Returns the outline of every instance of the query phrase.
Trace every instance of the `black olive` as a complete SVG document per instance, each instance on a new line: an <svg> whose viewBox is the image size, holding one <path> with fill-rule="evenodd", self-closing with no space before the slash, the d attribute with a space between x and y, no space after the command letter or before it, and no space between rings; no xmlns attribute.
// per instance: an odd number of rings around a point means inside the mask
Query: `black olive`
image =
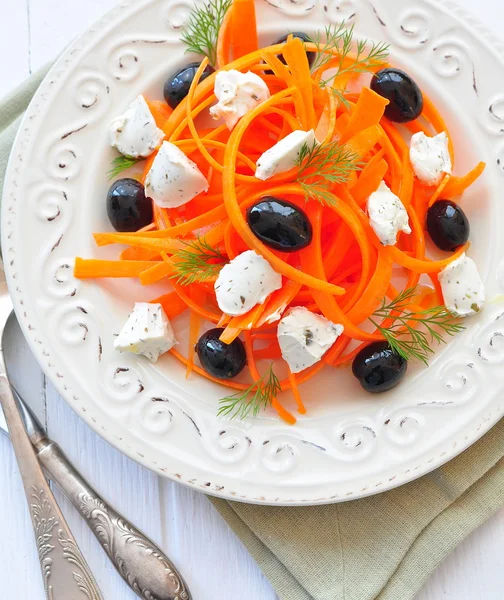
<svg viewBox="0 0 504 600"><path fill-rule="evenodd" d="M197 353L202 366L208 373L215 377L222 379L229 379L234 377L242 371L246 364L246 354L243 342L238 337L230 344L223 343L219 339L224 329L220 328L214 328L206 332L200 337L196 346Z"/></svg>
<svg viewBox="0 0 504 600"><path fill-rule="evenodd" d="M289 35L292 35L293 37L301 39L304 42L308 42L312 41L309 35L303 32L293 32L288 34L287 34L282 37L273 43L274 45L286 43ZM307 57L310 68L314 62L316 57L316 53L312 52L307 52ZM283 64L287 64L282 54L277 57ZM273 74L272 70L267 70L264 74Z"/></svg>
<svg viewBox="0 0 504 600"><path fill-rule="evenodd" d="M294 205L281 199L270 196L265 196L257 203L249 208L247 212L247 221L253 233L266 245L277 250L288 252L292 252L302 249L310 244L312 237L312 228L307 216L303 211Z"/></svg>
<svg viewBox="0 0 504 600"><path fill-rule="evenodd" d="M409 75L401 70L394 68L386 68L377 72L372 78L370 88L380 95L388 99L390 102L385 109L385 116L391 121L401 123L409 122L419 117L423 108L423 99L422 94L418 86Z"/></svg>
<svg viewBox="0 0 504 600"><path fill-rule="evenodd" d="M190 86L201 63L195 62L186 66L171 76L166 82L164 86L164 97L167 103L171 108L175 109L188 94ZM212 74L216 70L209 65L207 65L201 76L200 81L202 81Z"/></svg>
<svg viewBox="0 0 504 600"><path fill-rule="evenodd" d="M459 247L466 243L469 237L470 227L467 217L462 209L455 203L449 200L438 200L429 209L427 213L426 222L427 231L435 245L442 250L449 251L454 251Z"/></svg>
<svg viewBox="0 0 504 600"><path fill-rule="evenodd" d="M354 359L352 366L352 372L366 391L374 393L388 391L397 385L403 378L407 369L407 360L395 352L386 341L378 341L372 343L360 351Z"/></svg>
<svg viewBox="0 0 504 600"><path fill-rule="evenodd" d="M111 223L115 230L122 232L134 232L152 223L153 217L152 200L146 197L144 187L141 183L134 179L128 178L124 178L116 181L111 185L107 195L107 213Z"/></svg>

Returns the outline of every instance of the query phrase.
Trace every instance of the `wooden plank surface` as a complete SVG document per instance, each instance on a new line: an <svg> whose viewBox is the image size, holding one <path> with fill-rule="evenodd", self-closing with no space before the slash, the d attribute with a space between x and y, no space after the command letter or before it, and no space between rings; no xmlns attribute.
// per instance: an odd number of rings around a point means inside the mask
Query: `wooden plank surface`
<svg viewBox="0 0 504 600"><path fill-rule="evenodd" d="M34 372L27 372L24 359L19 356L18 372L30 381L31 393L43 393L46 399L49 433L65 450L78 467L113 504L162 546L184 572L196 600L275 600L274 592L244 548L204 496L169 481L160 479L120 454L84 425L58 396L54 389ZM34 70L57 55L69 42L115 4L115 0L0 0L0 50L1 62L0 95L4 95ZM504 596L504 509L458 547L430 579L416 600L501 600ZM0 548L0 598L44 600L31 527L17 470L8 439L0 436L0 529L4 538ZM106 600L132 600L137 597L123 584L96 541L66 500L58 496L72 529L98 580ZM504 31L504 8L490 0L463 0L462 5L475 12L498 35Z"/></svg>

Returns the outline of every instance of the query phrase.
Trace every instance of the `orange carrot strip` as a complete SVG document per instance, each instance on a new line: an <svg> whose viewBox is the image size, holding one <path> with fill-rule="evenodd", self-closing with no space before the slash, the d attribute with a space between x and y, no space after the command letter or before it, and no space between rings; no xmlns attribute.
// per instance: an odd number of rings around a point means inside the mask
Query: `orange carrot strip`
<svg viewBox="0 0 504 600"><path fill-rule="evenodd" d="M162 308L169 319L173 319L183 313L188 307L186 303L179 296L176 292L170 292L150 301L150 303L155 304L161 304Z"/></svg>
<svg viewBox="0 0 504 600"><path fill-rule="evenodd" d="M160 253L156 250L148 250L143 248L139 248L132 246L121 252L119 256L120 260L141 260L143 261L160 260Z"/></svg>
<svg viewBox="0 0 504 600"><path fill-rule="evenodd" d="M445 122L436 107L427 95L423 92L423 105L422 116L426 118L433 126L437 133L445 132L448 138L448 147L452 165L455 163L454 156L454 146L448 129Z"/></svg>
<svg viewBox="0 0 504 600"><path fill-rule="evenodd" d="M130 234L120 233L95 233L94 236L95 241L98 246L102 246L115 243L128 245L148 249L171 252L174 252L185 247L182 241L169 238L157 239L159 238L139 237Z"/></svg>
<svg viewBox="0 0 504 600"><path fill-rule="evenodd" d="M173 109L167 105L165 101L152 101L146 100L148 106L150 111L154 118L157 125L161 130L173 111Z"/></svg>
<svg viewBox="0 0 504 600"><path fill-rule="evenodd" d="M382 129L376 124L361 131L350 138L346 144L348 148L356 154L358 160L362 160L375 145L384 137Z"/></svg>
<svg viewBox="0 0 504 600"><path fill-rule="evenodd" d="M258 49L258 43L255 4L255 0L234 0L230 10L232 14L231 23L231 41L233 56L234 60L240 58L253 52Z"/></svg>
<svg viewBox="0 0 504 600"><path fill-rule="evenodd" d="M171 226L171 220L169 214L169 209L161 207L156 204L154 199L152 203L153 205L153 213L154 219L156 226L159 231L165 230Z"/></svg>
<svg viewBox="0 0 504 600"><path fill-rule="evenodd" d="M201 318L200 314L191 310L188 341L188 359L186 371L186 379L189 377L194 368L194 361L195 347L198 340L201 323ZM190 291L190 296L196 303L201 304L205 301L205 293L195 286Z"/></svg>
<svg viewBox="0 0 504 600"><path fill-rule="evenodd" d="M305 108L306 116L305 126L307 130L314 128L316 123L315 113L313 103L313 86L307 54L305 50L304 44L299 38L289 36L288 40L284 47L283 55L288 67L296 82L296 86L300 89Z"/></svg>
<svg viewBox="0 0 504 600"><path fill-rule="evenodd" d="M150 261L117 261L94 259L85 259L78 257L75 259L74 276L79 279L96 278L110 278L133 277L137 277L144 271L159 263L155 263Z"/></svg>
<svg viewBox="0 0 504 600"><path fill-rule="evenodd" d="M175 272L172 266L164 261L160 262L155 264L151 263L152 266L139 274L139 279L142 285L148 285L156 283L165 278L172 276Z"/></svg>
<svg viewBox="0 0 504 600"><path fill-rule="evenodd" d="M281 289L275 291L266 302L264 310L256 325L258 328L269 322L275 322L271 320L278 316L277 321L284 311L290 304L301 288L301 284L294 281L289 280L283 284Z"/></svg>
<svg viewBox="0 0 504 600"><path fill-rule="evenodd" d="M239 336L242 331L246 330L250 331L254 326L264 311L264 304L256 306L246 313L246 314L231 318L228 324L219 338L223 343L230 344Z"/></svg>
<svg viewBox="0 0 504 600"><path fill-rule="evenodd" d="M231 35L232 11L228 9L225 15L218 35L217 48L217 68L220 69L226 65L230 60L230 51L231 45L230 41Z"/></svg>
<svg viewBox="0 0 504 600"><path fill-rule="evenodd" d="M306 409L302 400L297 384L296 375L289 370L289 375L288 375L291 386L291 389L297 405L298 411L301 414L306 414Z"/></svg>
<svg viewBox="0 0 504 600"><path fill-rule="evenodd" d="M389 254L390 259L395 263L407 269L420 273L435 273L440 271L449 264L461 256L462 253L467 251L470 244L466 243L448 258L436 261L422 260L409 256L394 246L389 246L385 247L385 251Z"/></svg>
<svg viewBox="0 0 504 600"><path fill-rule="evenodd" d="M450 199L461 194L481 176L487 164L481 161L474 169L462 177L456 177L452 176L444 189L444 193L443 194L445 198Z"/></svg>
<svg viewBox="0 0 504 600"><path fill-rule="evenodd" d="M361 91L357 103L348 123L342 133L339 141L342 145L361 131L378 124L383 116L386 106L390 103L387 99L365 86Z"/></svg>
<svg viewBox="0 0 504 600"><path fill-rule="evenodd" d="M443 191L447 185L449 181L451 176L447 173L443 178L433 194L430 199L428 204L429 208L431 206L440 198Z"/></svg>

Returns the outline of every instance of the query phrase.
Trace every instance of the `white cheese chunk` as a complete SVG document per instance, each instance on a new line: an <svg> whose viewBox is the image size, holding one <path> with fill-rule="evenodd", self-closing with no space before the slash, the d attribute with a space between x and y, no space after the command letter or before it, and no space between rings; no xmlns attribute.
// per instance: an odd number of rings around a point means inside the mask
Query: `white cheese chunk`
<svg viewBox="0 0 504 600"><path fill-rule="evenodd" d="M152 166L147 175L145 183L145 189L146 195L152 198L158 206L165 208L172 208L180 206L188 202L201 193L208 191L209 186L208 182L195 163L188 158L178 147L171 143L164 141L153 162Z"/></svg>
<svg viewBox="0 0 504 600"><path fill-rule="evenodd" d="M412 136L410 144L410 160L414 171L419 180L426 184L431 186L439 184L444 173L452 174L452 166L448 148L448 138L445 131L433 137L426 136L423 132L418 132Z"/></svg>
<svg viewBox="0 0 504 600"><path fill-rule="evenodd" d="M399 198L393 194L386 184L382 181L377 191L373 192L369 197L367 202L367 206L370 224L383 245L395 245L397 240L397 234L401 231L408 234L412 232L409 224L407 211Z"/></svg>
<svg viewBox="0 0 504 600"><path fill-rule="evenodd" d="M277 334L282 356L287 363L292 373L297 373L317 363L331 347L339 336L343 333L344 327L340 324L335 324L323 317L314 313L303 307L294 307L281 320L278 326Z"/></svg>
<svg viewBox="0 0 504 600"><path fill-rule="evenodd" d="M159 356L172 348L176 342L174 334L169 321L161 305L162 304L136 303L124 326L114 342L114 348L122 352L128 352L146 356L153 364L158 360Z"/></svg>
<svg viewBox="0 0 504 600"><path fill-rule="evenodd" d="M485 289L476 265L474 261L463 253L459 258L455 260L442 270L438 276L441 286L445 305L450 312L456 316L465 317L473 315L481 310L485 301Z"/></svg>
<svg viewBox="0 0 504 600"><path fill-rule="evenodd" d="M268 88L264 81L257 75L251 72L243 73L236 70L230 70L228 71L219 71L216 76L215 80L214 91L218 101L216 105L210 108L210 114L215 119L223 118L227 126L231 130L235 126L239 119L252 109L271 96Z"/></svg>
<svg viewBox="0 0 504 600"><path fill-rule="evenodd" d="M218 306L227 315L236 316L244 314L258 304L262 304L270 294L282 286L282 276L274 271L268 261L254 251L250 250L242 253L237 256L222 268L215 283L215 290Z"/></svg>
<svg viewBox="0 0 504 600"><path fill-rule="evenodd" d="M143 96L140 95L123 115L119 116L112 121L109 132L111 145L116 148L119 152L125 156L134 158L147 157L160 145L164 137L164 132L157 127L155 120Z"/></svg>
<svg viewBox="0 0 504 600"><path fill-rule="evenodd" d="M257 161L256 167L255 177L264 181L276 174L284 172L296 166L296 162L299 158L301 149L305 143L311 149L316 142L314 130L306 131L299 130L294 131L288 135L262 154Z"/></svg>

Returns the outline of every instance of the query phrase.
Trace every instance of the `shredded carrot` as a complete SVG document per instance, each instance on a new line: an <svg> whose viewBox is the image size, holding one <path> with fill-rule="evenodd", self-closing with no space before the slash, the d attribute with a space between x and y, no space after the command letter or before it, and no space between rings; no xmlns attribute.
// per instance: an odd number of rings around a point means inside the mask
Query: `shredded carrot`
<svg viewBox="0 0 504 600"><path fill-rule="evenodd" d="M463 177L457 177L451 176L444 189L444 198L450 199L461 194L480 177L486 167L486 163L480 162L475 168Z"/></svg>
<svg viewBox="0 0 504 600"><path fill-rule="evenodd" d="M234 0L231 9L231 42L233 57L237 59L257 50L258 46L255 5L255 0Z"/></svg>
<svg viewBox="0 0 504 600"><path fill-rule="evenodd" d="M74 276L79 279L96 278L110 278L133 277L138 277L144 271L162 263L157 263L149 261L137 261L133 260L125 261L115 261L96 259L85 259L78 257L75 259Z"/></svg>
<svg viewBox="0 0 504 600"><path fill-rule="evenodd" d="M360 95L354 110L350 118L339 139L339 143L345 143L360 132L368 128L378 124L383 116L386 106L390 103L387 99L379 95L369 88L364 87Z"/></svg>
<svg viewBox="0 0 504 600"><path fill-rule="evenodd" d="M175 272L172 266L165 262L166 261L162 261L156 264L150 263L151 267L143 271L139 275L139 279L142 285L148 285L156 283L167 277L172 276Z"/></svg>
<svg viewBox="0 0 504 600"><path fill-rule="evenodd" d="M303 403L297 384L296 375L289 370L289 380L291 385L291 389L297 405L298 411L301 414L306 414L306 409Z"/></svg>
<svg viewBox="0 0 504 600"><path fill-rule="evenodd" d="M160 296L150 301L150 303L157 304L161 304L165 313L169 319L174 319L185 311L188 307L184 300L181 299L179 295L175 292L171 292Z"/></svg>
<svg viewBox="0 0 504 600"><path fill-rule="evenodd" d="M449 182L450 178L450 174L446 174L443 178L433 194L430 199L428 205L429 207L433 205L441 196L441 195Z"/></svg>

